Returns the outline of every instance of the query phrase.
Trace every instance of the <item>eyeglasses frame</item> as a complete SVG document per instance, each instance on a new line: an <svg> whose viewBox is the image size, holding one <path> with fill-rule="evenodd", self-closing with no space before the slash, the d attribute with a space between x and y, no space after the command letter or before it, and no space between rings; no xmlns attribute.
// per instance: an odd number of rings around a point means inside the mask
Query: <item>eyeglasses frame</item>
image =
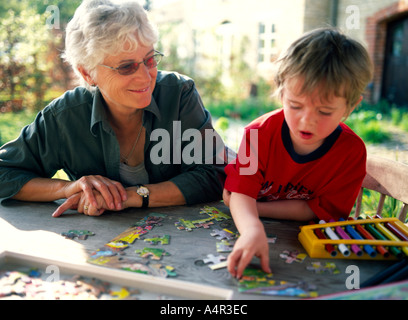
<svg viewBox="0 0 408 320"><path fill-rule="evenodd" d="M139 70L140 65L143 64L150 69L154 68L154 67L150 68L147 66L146 62L150 59L159 55L160 59L155 66L156 68L159 63L161 62L161 58L165 55L164 54L156 50L154 50L154 54L148 57L147 57L140 62L134 62L131 64L137 64L137 67L133 73L126 75L131 75L135 73ZM121 66L114 68L116 67L106 66L108 65L99 64L99 66L102 66L118 72L120 75L124 75L120 73L119 70Z"/></svg>

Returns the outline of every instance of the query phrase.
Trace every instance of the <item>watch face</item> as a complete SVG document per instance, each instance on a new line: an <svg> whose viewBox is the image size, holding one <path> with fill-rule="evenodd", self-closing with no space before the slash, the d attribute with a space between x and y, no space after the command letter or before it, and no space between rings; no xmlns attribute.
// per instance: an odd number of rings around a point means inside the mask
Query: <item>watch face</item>
<svg viewBox="0 0 408 320"><path fill-rule="evenodd" d="M137 189L137 193L141 196L144 196L149 195L149 191L146 187L142 186Z"/></svg>

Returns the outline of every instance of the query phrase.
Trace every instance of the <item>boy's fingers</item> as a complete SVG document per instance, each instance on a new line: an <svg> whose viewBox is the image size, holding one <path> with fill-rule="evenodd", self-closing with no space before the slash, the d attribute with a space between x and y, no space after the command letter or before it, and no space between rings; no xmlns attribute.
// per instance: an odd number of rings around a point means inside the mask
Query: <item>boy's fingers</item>
<svg viewBox="0 0 408 320"><path fill-rule="evenodd" d="M242 254L239 262L237 267L236 278L240 279L241 278L246 267L247 267L251 260L253 256L253 254L248 252L243 252L243 254Z"/></svg>
<svg viewBox="0 0 408 320"><path fill-rule="evenodd" d="M228 262L228 270L233 277L236 277L236 271L237 265L239 261L240 257L242 253L242 250L233 250L230 255L229 255L227 260Z"/></svg>
<svg viewBox="0 0 408 320"><path fill-rule="evenodd" d="M268 254L261 256L261 267L263 271L267 273L271 273L272 272L269 265L269 258Z"/></svg>

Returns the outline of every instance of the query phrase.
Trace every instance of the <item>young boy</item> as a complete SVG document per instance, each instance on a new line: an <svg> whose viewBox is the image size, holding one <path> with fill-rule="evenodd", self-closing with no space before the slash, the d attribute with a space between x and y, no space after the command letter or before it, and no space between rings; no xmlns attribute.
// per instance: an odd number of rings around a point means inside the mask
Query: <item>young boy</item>
<svg viewBox="0 0 408 320"><path fill-rule="evenodd" d="M372 65L367 52L362 45L333 29L327 28L309 32L293 43L278 61L278 68L275 80L283 108L264 115L248 125L235 162L226 167L227 178L224 191L224 201L229 206L240 235L228 260L228 269L233 276L240 278L245 268L254 256L260 257L263 271L269 272L269 251L265 231L259 217L304 221L315 219L326 220L347 218L354 204L366 172L366 150L363 141L343 122L362 100L362 94L372 77Z"/></svg>

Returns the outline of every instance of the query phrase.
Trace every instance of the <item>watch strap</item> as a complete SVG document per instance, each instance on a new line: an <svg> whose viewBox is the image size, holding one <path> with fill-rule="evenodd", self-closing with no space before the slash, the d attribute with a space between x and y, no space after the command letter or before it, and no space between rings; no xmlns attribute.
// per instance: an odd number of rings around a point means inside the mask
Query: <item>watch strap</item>
<svg viewBox="0 0 408 320"><path fill-rule="evenodd" d="M148 207L149 203L149 194L143 195L142 195L138 193L142 198L142 206L141 208L143 209ZM140 184L136 185L137 187L138 188L142 187L147 188L144 185Z"/></svg>

